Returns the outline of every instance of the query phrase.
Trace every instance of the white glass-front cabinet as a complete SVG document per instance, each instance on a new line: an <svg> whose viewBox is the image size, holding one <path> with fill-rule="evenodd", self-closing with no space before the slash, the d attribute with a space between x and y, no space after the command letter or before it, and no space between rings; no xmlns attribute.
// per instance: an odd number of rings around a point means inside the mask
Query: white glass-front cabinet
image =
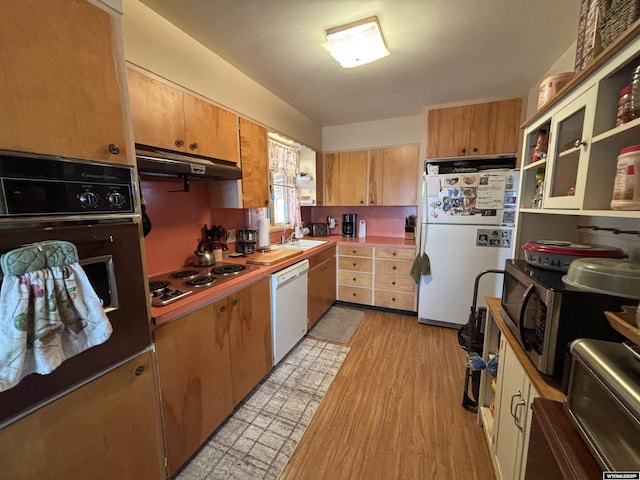
<svg viewBox="0 0 640 480"><path fill-rule="evenodd" d="M552 116L551 131L551 136L547 161L544 208L578 209L582 208L585 192L591 135L593 128L593 115L595 87L592 87Z"/></svg>
<svg viewBox="0 0 640 480"><path fill-rule="evenodd" d="M531 214L542 214L546 217L561 215L623 218L640 219L640 211L613 211L610 206L616 170L617 158L622 148L640 143L640 118L633 119L621 125L616 125L620 90L631 83L635 69L640 65L640 36L636 36L588 75L552 107L537 114L525 125L522 159L519 209L527 218L527 223L531 223ZM541 131L548 136L548 149L533 160L536 141ZM544 184L541 192L536 186L544 175ZM518 231L518 239L526 241L530 239L524 238Z"/></svg>
<svg viewBox="0 0 640 480"><path fill-rule="evenodd" d="M497 413L494 426L494 438L495 460L500 477L502 480L523 479L526 463L531 411L530 406L537 393L512 349L503 337L501 341L500 354L500 370L498 382L496 409Z"/></svg>

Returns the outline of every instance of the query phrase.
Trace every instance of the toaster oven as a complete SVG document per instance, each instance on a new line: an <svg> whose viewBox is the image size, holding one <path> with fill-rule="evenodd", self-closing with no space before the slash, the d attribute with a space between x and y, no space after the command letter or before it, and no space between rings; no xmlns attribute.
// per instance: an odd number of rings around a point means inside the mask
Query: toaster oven
<svg viewBox="0 0 640 480"><path fill-rule="evenodd" d="M329 234L329 229L327 224L325 223L312 223L310 226L311 236L328 236Z"/></svg>
<svg viewBox="0 0 640 480"><path fill-rule="evenodd" d="M634 351L638 346L629 346L624 343L609 342L587 339L579 339L571 343L571 372L568 395L565 405L570 417L601 467L609 471L640 471L640 391L640 357Z"/></svg>

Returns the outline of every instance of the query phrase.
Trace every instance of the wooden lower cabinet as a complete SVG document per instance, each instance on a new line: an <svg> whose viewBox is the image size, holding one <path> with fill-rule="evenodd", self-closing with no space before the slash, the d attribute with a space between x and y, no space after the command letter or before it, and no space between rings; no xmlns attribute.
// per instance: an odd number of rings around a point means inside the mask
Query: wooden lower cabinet
<svg viewBox="0 0 640 480"><path fill-rule="evenodd" d="M168 475L175 473L182 465L225 419L233 410L229 337L229 315L220 314L221 309L226 310L227 299L223 299L161 327L155 331L155 336L167 458Z"/></svg>
<svg viewBox="0 0 640 480"><path fill-rule="evenodd" d="M154 333L156 346L168 468L169 475L175 473L228 416L236 405L257 385L272 368L272 343L269 301L269 278L256 283L159 328Z"/></svg>
<svg viewBox="0 0 640 480"><path fill-rule="evenodd" d="M260 382L273 367L273 355L270 304L270 279L266 278L228 297L227 309L230 313L230 350L233 402L235 407Z"/></svg>
<svg viewBox="0 0 640 480"><path fill-rule="evenodd" d="M416 285L410 273L415 252L414 248L399 248L375 247L374 305L387 308L410 311L417 311L416 290Z"/></svg>
<svg viewBox="0 0 640 480"><path fill-rule="evenodd" d="M601 478L602 470L570 419L562 402L538 398L533 401L532 408L532 420L525 474L525 480L581 480L590 478L595 479Z"/></svg>
<svg viewBox="0 0 640 480"><path fill-rule="evenodd" d="M363 304L408 311L417 311L416 288L415 283L410 275L410 271L415 253L414 248L371 247L340 245L338 251L338 300L353 303Z"/></svg>
<svg viewBox="0 0 640 480"><path fill-rule="evenodd" d="M150 352L144 352L132 360L20 420L0 430L1 477L8 479L53 479L84 480L89 479L156 480L165 478L162 456L162 440L157 396Z"/></svg>
<svg viewBox="0 0 640 480"><path fill-rule="evenodd" d="M309 259L310 265L308 280L308 329L312 328L315 324L322 316L336 301L336 266L335 247L317 254Z"/></svg>
<svg viewBox="0 0 640 480"><path fill-rule="evenodd" d="M337 298L341 301L366 305L371 305L373 297L372 292L373 258L373 247L342 245L338 245L338 279Z"/></svg>

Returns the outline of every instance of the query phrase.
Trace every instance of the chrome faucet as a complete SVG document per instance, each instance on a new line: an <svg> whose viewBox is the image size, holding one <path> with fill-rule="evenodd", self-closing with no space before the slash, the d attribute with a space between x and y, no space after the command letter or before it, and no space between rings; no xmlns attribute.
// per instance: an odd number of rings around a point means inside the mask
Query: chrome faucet
<svg viewBox="0 0 640 480"><path fill-rule="evenodd" d="M293 237L295 233L296 232L292 232L289 236L286 236L286 231L289 230L285 228L282 233L281 236L281 244L283 245L289 243L290 243L293 241Z"/></svg>

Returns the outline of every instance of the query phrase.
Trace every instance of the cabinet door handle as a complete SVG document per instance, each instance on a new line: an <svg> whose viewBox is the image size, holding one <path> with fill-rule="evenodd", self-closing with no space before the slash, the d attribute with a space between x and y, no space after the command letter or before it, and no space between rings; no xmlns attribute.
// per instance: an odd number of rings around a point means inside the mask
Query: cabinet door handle
<svg viewBox="0 0 640 480"><path fill-rule="evenodd" d="M518 407L523 406L527 403L524 399L514 405L514 414L515 412L514 418L514 422L517 428L522 431L523 430L523 426L521 425L520 418L518 414Z"/></svg>
<svg viewBox="0 0 640 480"><path fill-rule="evenodd" d="M393 255L395 257L397 254L397 252L393 251L392 253L392 257Z"/></svg>
<svg viewBox="0 0 640 480"><path fill-rule="evenodd" d="M196 142L189 144L189 148L192 150L197 150L198 148L198 144Z"/></svg>
<svg viewBox="0 0 640 480"><path fill-rule="evenodd" d="M114 144L109 144L108 147L109 152L114 155L116 155L120 153L120 149L118 145Z"/></svg>
<svg viewBox="0 0 640 480"><path fill-rule="evenodd" d="M511 416L515 419L516 418L514 408L514 402L516 399L517 398L521 398L522 396L521 392L518 390L517 392L512 395L510 405L510 412Z"/></svg>
<svg viewBox="0 0 640 480"><path fill-rule="evenodd" d="M398 268L394 265L392 268L393 271L394 269L394 271Z"/></svg>
<svg viewBox="0 0 640 480"><path fill-rule="evenodd" d="M351 264L355 267L357 264L355 263Z"/></svg>
<svg viewBox="0 0 640 480"><path fill-rule="evenodd" d="M184 140L180 139L178 139L174 142L176 147L182 147L184 144Z"/></svg>
<svg viewBox="0 0 640 480"><path fill-rule="evenodd" d="M467 149L466 148L462 148L461 151L461 153L465 154L467 153Z"/></svg>
<svg viewBox="0 0 640 480"><path fill-rule="evenodd" d="M137 376L139 376L144 372L145 368L144 366L139 366L135 369L134 374Z"/></svg>
<svg viewBox="0 0 640 480"><path fill-rule="evenodd" d="M355 254L356 254L356 250L353 250L352 253Z"/></svg>
<svg viewBox="0 0 640 480"><path fill-rule="evenodd" d="M220 310L220 312L224 313L226 310L226 306L221 306L219 310Z"/></svg>
<svg viewBox="0 0 640 480"><path fill-rule="evenodd" d="M232 303L235 307L238 303L238 300L237 299L233 299Z"/></svg>
<svg viewBox="0 0 640 480"><path fill-rule="evenodd" d="M392 285L394 285L395 287L396 283L395 281L394 281L392 281Z"/></svg>
<svg viewBox="0 0 640 480"><path fill-rule="evenodd" d="M354 276L353 281L356 282L356 278Z"/></svg>
<svg viewBox="0 0 640 480"><path fill-rule="evenodd" d="M587 145L587 142L583 140L579 139L577 139L574 144L575 147L577 148L581 146L583 146L583 147Z"/></svg>

